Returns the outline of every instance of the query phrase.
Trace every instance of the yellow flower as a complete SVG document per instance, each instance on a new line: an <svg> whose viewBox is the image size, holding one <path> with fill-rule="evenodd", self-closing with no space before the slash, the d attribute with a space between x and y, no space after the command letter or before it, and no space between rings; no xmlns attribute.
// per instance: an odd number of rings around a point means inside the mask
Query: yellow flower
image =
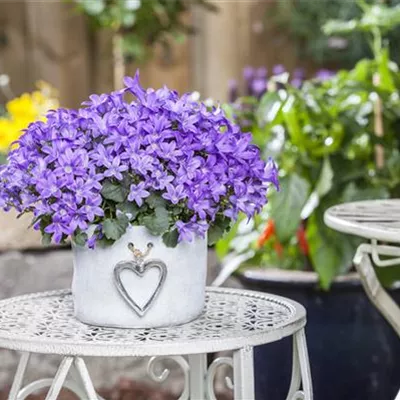
<svg viewBox="0 0 400 400"><path fill-rule="evenodd" d="M45 120L44 116L49 109L54 109L58 107L58 102L55 97L56 96L56 92L51 86L44 82L38 82L37 84L38 90L31 93L25 93L20 96L10 101L6 104L7 116L0 118L0 152L7 152L9 149L11 144L19 138L23 129L26 129L30 123L39 120Z"/></svg>

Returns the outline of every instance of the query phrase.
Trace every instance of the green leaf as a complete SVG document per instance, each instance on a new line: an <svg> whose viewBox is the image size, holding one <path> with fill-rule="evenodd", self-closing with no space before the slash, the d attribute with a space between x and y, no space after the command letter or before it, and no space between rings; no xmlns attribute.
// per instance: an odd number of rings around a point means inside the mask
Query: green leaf
<svg viewBox="0 0 400 400"><path fill-rule="evenodd" d="M130 221L132 221L136 218L138 214L140 209L139 208L135 203L127 202L123 203L121 203L117 205L117 209L127 216Z"/></svg>
<svg viewBox="0 0 400 400"><path fill-rule="evenodd" d="M276 124L277 123L276 119L280 111L282 106L282 102L277 92L267 92L261 99L258 107L256 111L256 116L258 125L261 126L265 125L267 123L272 123Z"/></svg>
<svg viewBox="0 0 400 400"><path fill-rule="evenodd" d="M2 164L6 164L7 162L7 155L4 153L0 152L0 165Z"/></svg>
<svg viewBox="0 0 400 400"><path fill-rule="evenodd" d="M395 283L400 281L400 268L398 264L394 266L382 268L375 268L375 270L379 280L383 286L390 288Z"/></svg>
<svg viewBox="0 0 400 400"><path fill-rule="evenodd" d="M173 231L167 232L162 236L162 238L164 243L167 247L172 248L176 247L177 243L178 245L178 240L179 234L177 230L175 229L171 230Z"/></svg>
<svg viewBox="0 0 400 400"><path fill-rule="evenodd" d="M331 189L333 185L334 172L331 165L329 158L330 157L325 157L323 163L321 172L316 187L316 192L319 198L321 198L328 194Z"/></svg>
<svg viewBox="0 0 400 400"><path fill-rule="evenodd" d="M229 232L224 236L218 240L215 247L218 258L221 260L228 254L231 249L231 245L232 241L236 238L238 230L239 225L241 221L239 220L238 220Z"/></svg>
<svg viewBox="0 0 400 400"><path fill-rule="evenodd" d="M379 83L377 86L385 90L392 92L396 91L396 88L390 67L390 62L388 49L383 49L380 55L378 61L377 59L378 65Z"/></svg>
<svg viewBox="0 0 400 400"><path fill-rule="evenodd" d="M151 193L145 200L145 201L150 207L154 209L159 207L160 208L165 208L167 203L167 202L161 195L156 193Z"/></svg>
<svg viewBox="0 0 400 400"><path fill-rule="evenodd" d="M109 180L107 180L103 182L103 186L101 192L101 193L104 198L108 200L112 200L119 203L123 203L126 200L129 193L129 189L120 183L115 183Z"/></svg>
<svg viewBox="0 0 400 400"><path fill-rule="evenodd" d="M364 200L385 199L389 198L390 194L388 188L380 186L374 187L359 188L354 182L350 182L350 183L346 185L342 193L340 200L337 202L344 203Z"/></svg>
<svg viewBox="0 0 400 400"><path fill-rule="evenodd" d="M135 13L126 11L124 11L122 15L122 25L127 28L131 28L135 23L136 22L136 18Z"/></svg>
<svg viewBox="0 0 400 400"><path fill-rule="evenodd" d="M281 180L281 191L273 194L270 199L270 214L275 223L276 233L280 241L284 243L290 239L297 231L301 218L301 212L310 194L310 186L309 182L295 173L290 174Z"/></svg>
<svg viewBox="0 0 400 400"><path fill-rule="evenodd" d="M125 233L129 223L126 219L105 219L103 223L103 225L102 230L106 238L112 240L117 240Z"/></svg>
<svg viewBox="0 0 400 400"><path fill-rule="evenodd" d="M210 246L214 245L223 235L224 233L224 231L221 226L217 225L211 225L209 229L207 234L208 244Z"/></svg>
<svg viewBox="0 0 400 400"><path fill-rule="evenodd" d="M326 227L322 219L313 214L308 221L307 226L306 235L310 251L310 256L314 269L318 274L321 287L325 290L328 290L334 278L340 273L346 272L352 267L352 259L355 253L356 247L353 240L346 236L338 233Z"/></svg>
<svg viewBox="0 0 400 400"><path fill-rule="evenodd" d="M85 246L86 242L87 242L88 236L85 232L81 232L76 235L73 236L72 239L76 245L81 246L81 247Z"/></svg>
<svg viewBox="0 0 400 400"><path fill-rule="evenodd" d="M49 246L51 243L52 238L51 234L47 233L42 233L42 236L41 241L42 245L47 246Z"/></svg>
<svg viewBox="0 0 400 400"><path fill-rule="evenodd" d="M96 16L103 12L105 9L105 0L79 0L79 3L87 14L92 16Z"/></svg>
<svg viewBox="0 0 400 400"><path fill-rule="evenodd" d="M169 221L169 214L166 209L161 207L157 207L152 214L144 216L142 219L142 222L146 228L150 231L150 233L156 236L162 235L168 229L170 224Z"/></svg>

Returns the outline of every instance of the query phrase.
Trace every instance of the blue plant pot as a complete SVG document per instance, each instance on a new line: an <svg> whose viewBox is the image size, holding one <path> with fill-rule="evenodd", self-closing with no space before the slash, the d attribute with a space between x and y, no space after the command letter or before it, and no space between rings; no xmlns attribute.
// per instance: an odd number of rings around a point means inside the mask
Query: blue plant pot
<svg viewBox="0 0 400 400"><path fill-rule="evenodd" d="M365 294L356 274L351 274L337 280L328 292L318 291L317 280L314 273L300 272L294 273L283 271L273 273L263 270L252 270L239 274L238 278L246 288L276 294L290 298L304 305L308 314L308 321L306 330L314 389L315 400L393 400L400 388L400 340L386 321L376 310ZM291 372L291 356L292 346L290 337L279 342L255 348L255 372L256 400L281 400L286 398ZM395 300L400 304L400 287L390 291Z"/></svg>

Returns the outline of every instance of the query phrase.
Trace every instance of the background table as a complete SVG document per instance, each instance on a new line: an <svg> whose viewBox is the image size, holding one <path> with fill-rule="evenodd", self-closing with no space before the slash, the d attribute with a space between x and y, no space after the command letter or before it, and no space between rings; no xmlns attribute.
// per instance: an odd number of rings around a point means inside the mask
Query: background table
<svg viewBox="0 0 400 400"><path fill-rule="evenodd" d="M397 333L400 337L400 309L396 303L387 293L378 280L373 264L379 268L400 265L400 199L382 200L362 201L337 205L327 210L324 217L327 225L335 230L368 239L368 243L361 244L358 248L354 260L354 264L360 276L364 289L371 300ZM395 399L400 400L400 392ZM385 255L385 259L380 258Z"/></svg>
<svg viewBox="0 0 400 400"><path fill-rule="evenodd" d="M9 396L10 400L21 400L41 388L50 387L46 400L56 399L62 387L67 387L81 398L93 400L99 398L96 394L83 358L85 356L126 357L149 356L148 372L154 380L161 382L168 378L169 371L165 370L158 374L156 364L164 358L172 359L182 367L185 378L185 387L180 399L202 400L215 398L213 383L217 368L225 363L233 368L233 382L226 380L234 391L235 399L248 400L254 399L253 346L276 341L293 334L293 365L292 378L287 398L291 400L312 400L312 387L304 329L306 322L306 311L300 304L281 297L254 292L231 289L208 288L207 292L206 311L197 319L187 324L168 328L148 329L119 329L89 326L81 323L74 318L72 296L68 290L22 296L0 301L0 347L23 351ZM24 374L28 366L30 353L58 354L63 357L54 379L43 379L29 384L22 388ZM205 354L234 349L233 358L223 357L215 360L208 368ZM70 371L71 378L66 379Z"/></svg>

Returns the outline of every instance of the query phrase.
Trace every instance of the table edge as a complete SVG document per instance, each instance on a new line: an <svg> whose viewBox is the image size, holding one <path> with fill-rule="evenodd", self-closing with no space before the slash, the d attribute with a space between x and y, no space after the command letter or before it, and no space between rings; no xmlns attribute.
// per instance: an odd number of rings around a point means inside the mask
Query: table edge
<svg viewBox="0 0 400 400"><path fill-rule="evenodd" d="M45 354L74 355L97 357L122 357L189 354L208 353L237 349L249 346L256 346L273 342L280 340L295 333L306 325L306 310L300 303L284 297L262 292L242 289L211 287L207 287L207 292L213 292L225 294L240 294L252 297L264 297L290 304L296 311L295 317L287 323L271 331L259 332L253 335L240 336L222 339L209 339L194 341L171 343L153 342L134 348L130 348L125 345L111 345L107 343L83 343L69 344L62 340L48 340L44 342L40 339L19 339L14 335L10 336L0 332L0 347L7 349L25 352ZM64 289L23 295L1 300L0 304L11 303L32 298L45 296L66 295L71 293L71 289Z"/></svg>

